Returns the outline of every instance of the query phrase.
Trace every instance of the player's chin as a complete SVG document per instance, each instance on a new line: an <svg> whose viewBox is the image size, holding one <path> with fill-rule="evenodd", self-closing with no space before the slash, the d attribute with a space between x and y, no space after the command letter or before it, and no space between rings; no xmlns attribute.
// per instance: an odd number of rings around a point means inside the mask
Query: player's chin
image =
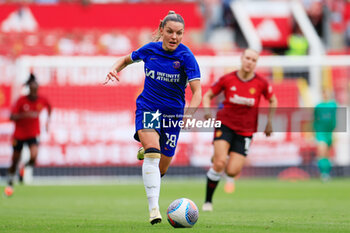
<svg viewBox="0 0 350 233"><path fill-rule="evenodd" d="M253 71L254 70L250 67L245 67L244 71L245 69L245 72L249 73Z"/></svg>
<svg viewBox="0 0 350 233"><path fill-rule="evenodd" d="M176 50L179 45L180 44L169 43L167 46L167 50L171 52L175 50Z"/></svg>

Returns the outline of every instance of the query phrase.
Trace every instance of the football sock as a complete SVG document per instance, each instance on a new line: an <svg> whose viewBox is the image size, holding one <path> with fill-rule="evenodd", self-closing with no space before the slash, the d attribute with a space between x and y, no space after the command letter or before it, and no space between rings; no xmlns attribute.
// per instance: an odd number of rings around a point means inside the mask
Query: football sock
<svg viewBox="0 0 350 233"><path fill-rule="evenodd" d="M13 183L15 175L13 174L8 174L8 178L7 182L9 186L13 186Z"/></svg>
<svg viewBox="0 0 350 233"><path fill-rule="evenodd" d="M149 207L149 211L151 211L153 207L154 208L159 208L158 201L159 200L160 186L161 180L159 167L160 157L160 152L159 150L154 148L150 148L145 151L144 159L142 167L142 172L143 180L147 197L148 199Z"/></svg>
<svg viewBox="0 0 350 233"><path fill-rule="evenodd" d="M28 184L32 183L33 179L33 175L34 169L33 165L26 165L24 171L23 177L23 181Z"/></svg>
<svg viewBox="0 0 350 233"><path fill-rule="evenodd" d="M26 166L30 166L34 167L35 165L35 159L31 158L30 159L25 165Z"/></svg>
<svg viewBox="0 0 350 233"><path fill-rule="evenodd" d="M225 178L226 182L233 183L234 183L235 179L234 181L234 177L231 177L227 175L225 175Z"/></svg>
<svg viewBox="0 0 350 233"><path fill-rule="evenodd" d="M329 175L332 167L332 165L330 161L327 157L323 157L319 159L317 164L319 169L320 173L323 174Z"/></svg>
<svg viewBox="0 0 350 233"><path fill-rule="evenodd" d="M216 171L212 168L211 167L207 173L207 182L206 193L206 197L205 202L210 202L211 204L212 200L213 194L221 177L221 173L216 172Z"/></svg>

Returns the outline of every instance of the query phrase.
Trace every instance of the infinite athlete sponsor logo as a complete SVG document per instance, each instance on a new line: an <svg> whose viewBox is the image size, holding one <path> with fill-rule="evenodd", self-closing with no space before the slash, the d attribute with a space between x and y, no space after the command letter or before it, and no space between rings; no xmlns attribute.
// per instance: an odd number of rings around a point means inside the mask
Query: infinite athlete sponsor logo
<svg viewBox="0 0 350 233"><path fill-rule="evenodd" d="M171 74L148 69L147 67L146 69L146 77L148 77L157 80L168 82L180 82L180 74Z"/></svg>

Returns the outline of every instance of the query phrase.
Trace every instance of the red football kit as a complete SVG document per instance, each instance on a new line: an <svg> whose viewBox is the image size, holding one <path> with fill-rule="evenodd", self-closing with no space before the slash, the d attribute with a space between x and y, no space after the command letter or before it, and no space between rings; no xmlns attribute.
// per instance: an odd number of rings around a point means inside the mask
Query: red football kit
<svg viewBox="0 0 350 233"><path fill-rule="evenodd" d="M258 117L258 109L261 96L264 96L267 100L271 98L273 94L272 88L267 81L259 75L255 73L253 77L249 80L242 80L238 75L238 71L233 72L223 76L216 82L211 87L212 92L216 95L223 91L224 91L225 99L223 103L223 108L217 112L217 120L221 120L222 124L233 130L238 134L244 136L252 136L257 131Z"/></svg>
<svg viewBox="0 0 350 233"><path fill-rule="evenodd" d="M20 140L24 140L37 137L40 133L40 129L39 116L40 112L45 108L49 109L51 108L49 103L44 97L38 96L35 100L31 100L26 96L21 96L17 101L14 106L12 110L12 114L18 114L28 112L32 112L36 113L36 117L30 117L22 118L16 121L15 122L15 127L14 138Z"/></svg>

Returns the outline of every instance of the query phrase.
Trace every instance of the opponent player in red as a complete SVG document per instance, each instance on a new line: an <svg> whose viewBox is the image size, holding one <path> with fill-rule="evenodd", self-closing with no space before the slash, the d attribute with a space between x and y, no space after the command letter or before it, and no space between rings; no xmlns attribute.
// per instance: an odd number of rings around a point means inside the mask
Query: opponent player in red
<svg viewBox="0 0 350 233"><path fill-rule="evenodd" d="M8 185L5 189L5 193L7 196L12 195L13 189L14 179L18 164L20 160L21 156L22 149L24 144L28 145L30 152L30 159L26 165L25 165L28 170L32 170L36 160L38 153L38 137L40 133L40 127L39 116L41 111L46 108L48 112L48 117L50 117L51 111L51 106L46 98L38 95L38 84L34 75L30 74L29 80L25 83L29 88L29 94L25 96L21 96L16 102L11 112L10 119L15 122L15 129L13 137L13 152L12 161L11 165L8 170ZM48 129L48 120L45 128Z"/></svg>
<svg viewBox="0 0 350 233"><path fill-rule="evenodd" d="M218 111L216 120L221 120L222 124L221 128L215 129L214 136L214 151L213 164L207 174L207 179L206 198L203 207L203 211L213 211L212 200L213 194L215 190L223 172L224 172L230 177L235 177L240 173L243 167L253 135L257 130L258 109L261 96L264 96L269 102L269 108L268 119L265 131L266 136L270 136L272 132L272 119L277 103L277 99L273 93L272 88L264 78L254 72L259 55L257 51L250 49L246 49L241 56L241 68L237 71L225 75L212 85L212 86L205 94L202 101L204 109L209 109L211 100L223 90L225 98L222 109ZM205 117L211 119L211 115L209 111Z"/></svg>

